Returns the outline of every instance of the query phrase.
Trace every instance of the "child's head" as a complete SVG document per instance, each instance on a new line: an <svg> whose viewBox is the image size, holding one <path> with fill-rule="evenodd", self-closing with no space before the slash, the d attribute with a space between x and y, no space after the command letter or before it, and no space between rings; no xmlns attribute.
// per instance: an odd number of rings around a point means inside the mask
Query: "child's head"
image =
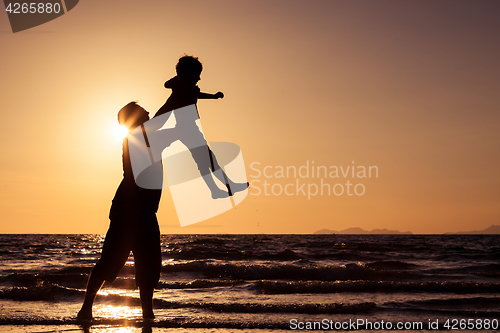
<svg viewBox="0 0 500 333"><path fill-rule="evenodd" d="M199 77L203 69L202 63L198 59L197 57L187 55L183 55L178 61L176 65L176 71L178 76L187 77L196 77L199 81Z"/></svg>
<svg viewBox="0 0 500 333"><path fill-rule="evenodd" d="M136 127L148 120L149 120L149 113L145 109L138 105L136 101L134 101L129 103L121 109L118 113L118 120L119 124L128 128L131 130Z"/></svg>

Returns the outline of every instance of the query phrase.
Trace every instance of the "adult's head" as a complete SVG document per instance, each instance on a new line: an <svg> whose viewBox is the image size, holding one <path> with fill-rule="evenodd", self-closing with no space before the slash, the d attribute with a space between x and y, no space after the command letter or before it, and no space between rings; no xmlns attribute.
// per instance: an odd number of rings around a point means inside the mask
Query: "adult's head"
<svg viewBox="0 0 500 333"><path fill-rule="evenodd" d="M196 82L200 80L200 76L203 69L202 64L197 57L192 56L188 55L183 55L178 61L176 65L176 71L177 75L183 77L187 78L191 78L196 81Z"/></svg>
<svg viewBox="0 0 500 333"><path fill-rule="evenodd" d="M118 121L120 125L127 127L130 131L132 130L146 121L149 120L149 113L145 109L138 105L136 101L133 101L124 106L118 113Z"/></svg>

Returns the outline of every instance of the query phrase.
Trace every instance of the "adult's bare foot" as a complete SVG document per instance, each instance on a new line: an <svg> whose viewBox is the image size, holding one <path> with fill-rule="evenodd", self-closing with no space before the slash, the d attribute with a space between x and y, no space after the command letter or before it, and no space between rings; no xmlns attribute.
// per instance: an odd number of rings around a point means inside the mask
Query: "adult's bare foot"
<svg viewBox="0 0 500 333"><path fill-rule="evenodd" d="M93 319L92 314L92 310L89 311L84 309L82 309L78 312L77 317L77 319L85 321L89 321Z"/></svg>

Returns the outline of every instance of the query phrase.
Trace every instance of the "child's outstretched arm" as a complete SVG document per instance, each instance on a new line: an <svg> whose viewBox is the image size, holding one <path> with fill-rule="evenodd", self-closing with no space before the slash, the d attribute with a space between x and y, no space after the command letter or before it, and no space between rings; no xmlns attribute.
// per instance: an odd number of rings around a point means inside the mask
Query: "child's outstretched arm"
<svg viewBox="0 0 500 333"><path fill-rule="evenodd" d="M199 92L197 98L200 99L216 99L223 98L224 96L224 94L220 91L215 94L211 94L207 93Z"/></svg>

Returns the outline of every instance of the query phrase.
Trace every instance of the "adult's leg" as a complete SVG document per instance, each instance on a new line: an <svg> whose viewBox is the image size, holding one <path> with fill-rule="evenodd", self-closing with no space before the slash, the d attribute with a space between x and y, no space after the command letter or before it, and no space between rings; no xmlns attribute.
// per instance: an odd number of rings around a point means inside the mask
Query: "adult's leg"
<svg viewBox="0 0 500 333"><path fill-rule="evenodd" d="M154 319L155 317L153 311L153 296L154 288L149 286L147 287L140 287L140 297L142 310L143 314L143 318L150 319Z"/></svg>
<svg viewBox="0 0 500 333"><path fill-rule="evenodd" d="M104 283L104 281L112 282L116 277L128 258L131 248L125 236L126 233L122 230L116 228L110 227L106 235L104 243L101 257L92 270L89 277L83 305L77 316L79 319L92 319L92 307L97 293Z"/></svg>
<svg viewBox="0 0 500 333"><path fill-rule="evenodd" d="M86 290L84 302L81 309L78 314L77 317L81 319L92 319L92 309L94 301L98 291L104 283L105 279L103 275L99 273L95 274L91 271L87 285Z"/></svg>
<svg viewBox="0 0 500 333"><path fill-rule="evenodd" d="M153 306L153 292L159 280L161 269L161 254L160 233L155 212L144 213L144 222L137 231L135 236L133 249L136 274L136 284L138 285L140 292L141 305L143 313L143 318L154 319Z"/></svg>

